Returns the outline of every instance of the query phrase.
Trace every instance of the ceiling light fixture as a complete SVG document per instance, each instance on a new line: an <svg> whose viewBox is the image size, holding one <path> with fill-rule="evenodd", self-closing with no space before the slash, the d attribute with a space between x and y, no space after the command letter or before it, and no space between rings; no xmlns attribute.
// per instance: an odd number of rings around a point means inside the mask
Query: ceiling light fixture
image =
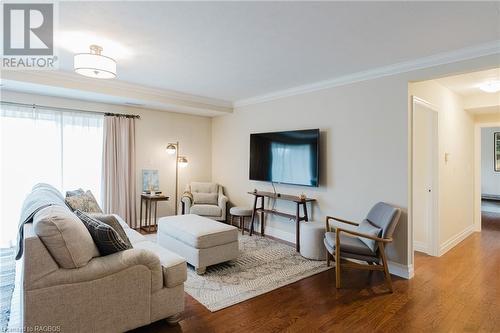
<svg viewBox="0 0 500 333"><path fill-rule="evenodd" d="M482 91L490 93L495 93L500 91L500 81L491 81L480 85L479 87Z"/></svg>
<svg viewBox="0 0 500 333"><path fill-rule="evenodd" d="M96 78L107 79L116 78L116 61L109 57L102 55L103 48L97 45L90 45L90 53L85 53L75 54L74 59L74 69L76 73L89 77Z"/></svg>

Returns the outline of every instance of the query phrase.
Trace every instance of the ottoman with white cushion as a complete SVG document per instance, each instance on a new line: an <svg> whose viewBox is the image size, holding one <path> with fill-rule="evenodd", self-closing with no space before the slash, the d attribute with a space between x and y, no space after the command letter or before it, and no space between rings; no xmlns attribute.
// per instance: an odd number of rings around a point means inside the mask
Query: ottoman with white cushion
<svg viewBox="0 0 500 333"><path fill-rule="evenodd" d="M185 258L188 263L195 267L197 273L201 274L205 273L206 267L212 265L235 259L239 256L238 235L238 229L232 226L193 214L181 215L163 217L158 220L158 244L167 249Z"/></svg>
<svg viewBox="0 0 500 333"><path fill-rule="evenodd" d="M326 228L325 223L310 221L312 222L301 222L300 227L300 254L304 257L309 259L318 260L326 260L326 254L323 242L324 237L326 232Z"/></svg>

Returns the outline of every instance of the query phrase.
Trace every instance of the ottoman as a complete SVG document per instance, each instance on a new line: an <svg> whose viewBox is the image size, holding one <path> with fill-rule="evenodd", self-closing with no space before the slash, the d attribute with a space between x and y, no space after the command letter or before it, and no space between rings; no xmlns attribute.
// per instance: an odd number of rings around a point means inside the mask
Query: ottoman
<svg viewBox="0 0 500 333"><path fill-rule="evenodd" d="M188 263L195 267L197 274L204 274L207 266L216 264L235 259L239 256L238 235L238 229L232 226L193 214L181 215L163 217L158 220L158 231L157 236L159 245L185 258Z"/></svg>
<svg viewBox="0 0 500 333"><path fill-rule="evenodd" d="M317 222L301 222L300 227L300 254L304 257L309 259L318 260L326 260L326 252L323 241L326 232L326 228L325 223Z"/></svg>
<svg viewBox="0 0 500 333"><path fill-rule="evenodd" d="M235 217L239 218L239 224L243 235L244 233L244 225L245 217L251 217L253 212L253 210L249 208L243 207L232 207L230 210L230 214L231 218L230 219L231 225L233 225L233 221Z"/></svg>

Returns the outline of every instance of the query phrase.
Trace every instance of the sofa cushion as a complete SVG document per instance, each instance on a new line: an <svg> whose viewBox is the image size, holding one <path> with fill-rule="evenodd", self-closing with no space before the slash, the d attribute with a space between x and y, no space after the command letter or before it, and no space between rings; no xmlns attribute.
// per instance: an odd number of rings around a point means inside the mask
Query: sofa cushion
<svg viewBox="0 0 500 333"><path fill-rule="evenodd" d="M196 193L192 193L193 199L194 204L204 204L217 205L218 201L218 194L216 193L202 193L194 192Z"/></svg>
<svg viewBox="0 0 500 333"><path fill-rule="evenodd" d="M218 193L218 184L214 183L200 182L191 182L190 187L192 193Z"/></svg>
<svg viewBox="0 0 500 333"><path fill-rule="evenodd" d="M106 224L94 218L79 210L76 210L75 213L77 215L87 228L98 249L100 254L104 256L125 250L132 248L132 247L124 242L119 235L113 228Z"/></svg>
<svg viewBox="0 0 500 333"><path fill-rule="evenodd" d="M371 250L371 249L356 236L350 236L342 232L340 235L341 252L346 252L369 256L373 256L377 254ZM331 248L335 249L336 237L335 232L326 232L325 235L325 243Z"/></svg>
<svg viewBox="0 0 500 333"><path fill-rule="evenodd" d="M85 226L79 218L65 207L57 206L49 206L37 212L34 217L33 221L35 234L39 237L49 252L60 267L70 269L84 266L94 257L99 256L99 252L90 234Z"/></svg>
<svg viewBox="0 0 500 333"><path fill-rule="evenodd" d="M108 225L114 229L118 234L123 241L131 248L132 246L131 242L129 239L122 226L116 217L112 214L103 214L95 213L90 215L92 216L92 217Z"/></svg>
<svg viewBox="0 0 500 333"><path fill-rule="evenodd" d="M160 246L156 243L149 241L143 241L145 242L140 242L134 246L137 249L142 249L150 251L157 255L159 258L162 266L163 272L164 285L169 288L174 287L181 284L186 281L187 277L187 269L186 260L180 256Z"/></svg>
<svg viewBox="0 0 500 333"><path fill-rule="evenodd" d="M190 213L193 214L205 216L212 216L216 217L221 216L222 212L221 208L220 207L216 205L200 204L194 204L190 209Z"/></svg>
<svg viewBox="0 0 500 333"><path fill-rule="evenodd" d="M79 210L83 212L92 213L103 213L96 200L90 190L82 194L77 194L72 196L66 197L65 201L72 210Z"/></svg>
<svg viewBox="0 0 500 333"><path fill-rule="evenodd" d="M372 236L376 237L380 237L382 230L382 229L375 226L369 221L365 219L359 225L357 229L358 232ZM378 245L375 240L374 240L364 237L357 236L364 243L374 252L378 249Z"/></svg>
<svg viewBox="0 0 500 333"><path fill-rule="evenodd" d="M193 214L164 217L159 220L159 232L164 233L190 246L198 249L211 248L220 245L231 243L238 240L238 229L232 226Z"/></svg>

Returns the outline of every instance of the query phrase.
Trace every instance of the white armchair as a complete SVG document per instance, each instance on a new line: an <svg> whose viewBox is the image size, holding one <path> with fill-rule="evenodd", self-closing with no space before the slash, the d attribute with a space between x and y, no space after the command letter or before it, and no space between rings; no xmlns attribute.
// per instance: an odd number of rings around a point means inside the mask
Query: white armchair
<svg viewBox="0 0 500 333"><path fill-rule="evenodd" d="M215 183L192 182L186 189L181 198L182 214L194 214L210 218L219 221L225 221L226 217L228 198L224 195L222 186Z"/></svg>

